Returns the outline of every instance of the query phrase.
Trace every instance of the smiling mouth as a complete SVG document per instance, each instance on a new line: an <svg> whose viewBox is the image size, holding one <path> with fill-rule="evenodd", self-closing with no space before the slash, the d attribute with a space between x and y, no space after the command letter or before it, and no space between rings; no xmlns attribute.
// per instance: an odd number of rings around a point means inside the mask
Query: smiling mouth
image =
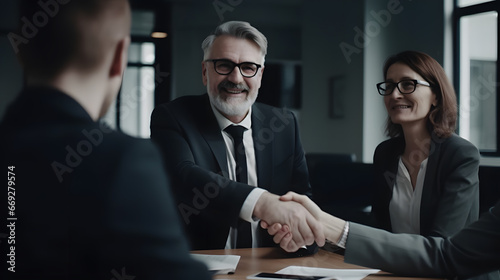
<svg viewBox="0 0 500 280"><path fill-rule="evenodd" d="M412 106L404 105L400 105L398 106L394 106L393 109L407 109L411 107Z"/></svg>
<svg viewBox="0 0 500 280"><path fill-rule="evenodd" d="M231 94L238 94L246 92L246 90L237 90L224 88L225 91Z"/></svg>
<svg viewBox="0 0 500 280"><path fill-rule="evenodd" d="M222 81L218 86L219 91L223 91L227 93L228 94L236 94L234 95L245 93L245 94L248 93L249 89L245 84L236 84L229 81Z"/></svg>

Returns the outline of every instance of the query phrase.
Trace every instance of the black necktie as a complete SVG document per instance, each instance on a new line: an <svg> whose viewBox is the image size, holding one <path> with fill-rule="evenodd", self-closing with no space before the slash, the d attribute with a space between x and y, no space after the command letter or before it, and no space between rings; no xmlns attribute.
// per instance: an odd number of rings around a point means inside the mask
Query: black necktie
<svg viewBox="0 0 500 280"><path fill-rule="evenodd" d="M234 141L234 147L236 167L235 169L236 177L237 181L243 183L248 184L248 180L247 167L245 149L243 142L243 134L246 129L242 126L236 125L231 125L227 127L226 126L225 131L230 134Z"/></svg>
<svg viewBox="0 0 500 280"><path fill-rule="evenodd" d="M246 129L242 126L236 125L231 125L225 128L225 130L233 138L234 144L234 150L236 166L235 170L236 176L237 181L248 185L248 176L246 159L245 148L243 142L243 134ZM237 229L236 244L236 248L252 248L252 239L250 223L239 219Z"/></svg>

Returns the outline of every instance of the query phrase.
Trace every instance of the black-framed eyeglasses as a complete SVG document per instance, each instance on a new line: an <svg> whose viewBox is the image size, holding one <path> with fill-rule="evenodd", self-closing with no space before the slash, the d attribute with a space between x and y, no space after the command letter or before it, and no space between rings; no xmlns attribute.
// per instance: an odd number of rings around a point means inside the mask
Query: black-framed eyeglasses
<svg viewBox="0 0 500 280"><path fill-rule="evenodd" d="M214 64L214 68L217 73L221 75L229 75L233 71L235 67L238 67L242 76L248 78L254 77L257 73L259 68L262 67L260 64L249 62L244 62L237 64L230 60L224 59L211 59L207 60Z"/></svg>
<svg viewBox="0 0 500 280"><path fill-rule="evenodd" d="M431 87L430 86L429 82L418 80L413 80L410 79L406 80L402 80L396 83L397 82L382 82L377 84L378 93L383 96L390 95L394 90L396 88L398 89L400 93L405 94L409 94L413 93L416 89L417 84Z"/></svg>

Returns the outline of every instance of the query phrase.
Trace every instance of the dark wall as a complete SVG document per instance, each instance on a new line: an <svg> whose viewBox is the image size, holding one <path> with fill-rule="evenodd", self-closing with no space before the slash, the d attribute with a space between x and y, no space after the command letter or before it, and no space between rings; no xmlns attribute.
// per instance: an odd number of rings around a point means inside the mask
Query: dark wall
<svg viewBox="0 0 500 280"><path fill-rule="evenodd" d="M21 89L23 80L22 76L22 72L17 60L13 46L8 37L8 34L16 28L18 17L17 4L17 0L4 0L2 3L2 7L0 10L0 83L1 87L0 94L0 119L2 118L7 105L12 101L16 93Z"/></svg>

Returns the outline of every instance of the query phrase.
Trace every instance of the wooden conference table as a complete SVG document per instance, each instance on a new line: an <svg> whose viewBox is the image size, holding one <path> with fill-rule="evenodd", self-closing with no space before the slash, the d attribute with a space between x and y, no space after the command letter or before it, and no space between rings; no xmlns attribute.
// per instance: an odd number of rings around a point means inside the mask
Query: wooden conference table
<svg viewBox="0 0 500 280"><path fill-rule="evenodd" d="M220 275L214 276L214 279L230 279L245 280L248 275L254 274L260 272L275 272L291 265L300 266L328 268L341 269L360 269L367 268L359 266L345 263L342 255L326 251L321 249L314 255L303 257L296 257L292 258L288 257L278 248L250 248L248 249L210 250L191 251L190 253L216 255L237 255L241 256L238 265L234 274ZM426 279L430 278L399 277L393 274L384 272L377 272L379 273L369 275L363 279L372 280L384 280L409 279L413 280Z"/></svg>

